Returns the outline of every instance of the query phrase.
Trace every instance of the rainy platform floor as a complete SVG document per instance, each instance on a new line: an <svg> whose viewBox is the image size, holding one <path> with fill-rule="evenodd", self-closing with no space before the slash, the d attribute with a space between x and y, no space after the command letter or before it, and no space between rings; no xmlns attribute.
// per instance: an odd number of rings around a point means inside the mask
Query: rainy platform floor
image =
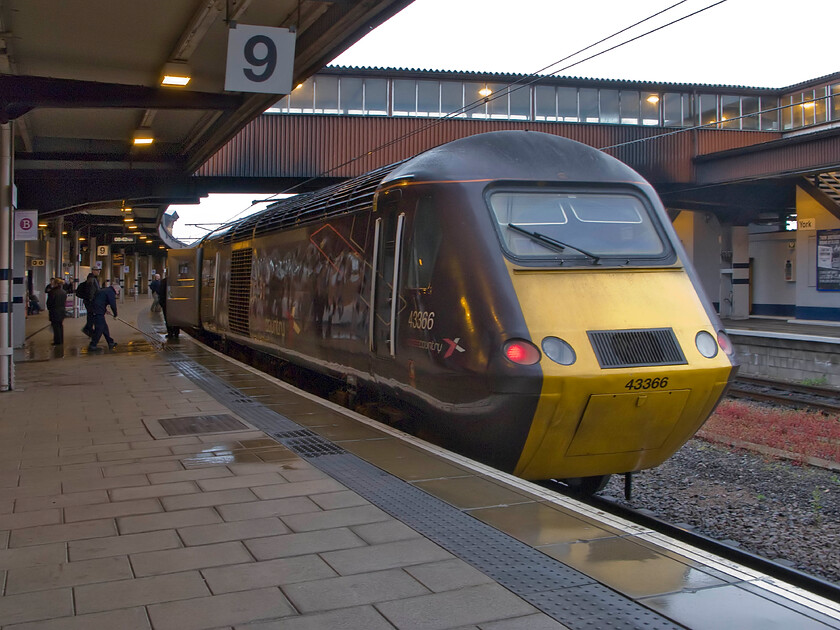
<svg viewBox="0 0 840 630"><path fill-rule="evenodd" d="M45 315L28 317L26 347L16 351L15 390L0 394L0 623L3 630L136 629L427 629L540 630L552 628L840 628L840 606L584 506L389 429L206 350L188 338L165 344L159 315L150 313L148 299L120 304L121 321L109 320L117 348L89 354L81 320L65 320L65 345L55 348Z"/></svg>

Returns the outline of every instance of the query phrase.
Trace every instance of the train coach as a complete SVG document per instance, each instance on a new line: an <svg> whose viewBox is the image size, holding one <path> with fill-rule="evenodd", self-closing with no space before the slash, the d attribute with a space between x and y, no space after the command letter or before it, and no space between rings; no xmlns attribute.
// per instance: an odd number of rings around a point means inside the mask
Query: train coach
<svg viewBox="0 0 840 630"><path fill-rule="evenodd" d="M558 136L528 131L500 131L463 138L320 191L293 196L206 236L195 248L169 251L169 324L195 329L224 341L240 344L333 379L336 385L367 401L401 410L414 428L450 449L527 479L563 479L588 491L601 487L610 474L632 472L659 465L685 443L710 415L737 370L731 346L652 187L625 164L591 147Z"/></svg>

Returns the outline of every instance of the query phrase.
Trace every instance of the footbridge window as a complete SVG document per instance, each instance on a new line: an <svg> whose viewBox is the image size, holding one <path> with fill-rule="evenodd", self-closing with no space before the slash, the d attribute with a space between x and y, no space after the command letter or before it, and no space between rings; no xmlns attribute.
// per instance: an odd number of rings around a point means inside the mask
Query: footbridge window
<svg viewBox="0 0 840 630"><path fill-rule="evenodd" d="M461 79L441 73L428 73L415 77L402 71L399 76L354 76L350 74L319 74L307 80L266 113L321 114L438 118L444 116L479 119L612 124L685 128L700 124L715 129L759 131L786 131L840 120L840 83L830 83L782 95L771 89L754 88L714 90L712 86L699 86L693 91L663 91L647 89L600 87L593 80L570 86L571 79L542 78L536 83L496 74L496 81L486 81L478 74Z"/></svg>

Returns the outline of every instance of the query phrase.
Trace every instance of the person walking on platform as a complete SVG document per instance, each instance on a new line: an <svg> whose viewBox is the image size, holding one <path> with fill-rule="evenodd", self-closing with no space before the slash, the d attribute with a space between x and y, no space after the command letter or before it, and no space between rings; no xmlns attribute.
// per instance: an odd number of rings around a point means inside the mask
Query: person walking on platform
<svg viewBox="0 0 840 630"><path fill-rule="evenodd" d="M110 286L100 289L94 297L92 307L94 318L94 325L93 334L88 349L93 351L97 350L97 344L103 334L110 350L118 345L110 335L106 317L107 308L110 306L114 318L117 318L117 304L116 300L120 292L120 286L116 281L112 281Z"/></svg>
<svg viewBox="0 0 840 630"><path fill-rule="evenodd" d="M82 332L89 337L92 337L94 327L93 300L100 287L98 279L99 269L93 269L88 275L86 281L79 284L76 290L76 296L82 300L86 310L86 322Z"/></svg>
<svg viewBox="0 0 840 630"><path fill-rule="evenodd" d="M63 282L59 279L53 279L47 299L47 309L49 313L49 317L53 330L54 341L52 345L63 345L63 321L66 316L66 302L67 294L63 287Z"/></svg>

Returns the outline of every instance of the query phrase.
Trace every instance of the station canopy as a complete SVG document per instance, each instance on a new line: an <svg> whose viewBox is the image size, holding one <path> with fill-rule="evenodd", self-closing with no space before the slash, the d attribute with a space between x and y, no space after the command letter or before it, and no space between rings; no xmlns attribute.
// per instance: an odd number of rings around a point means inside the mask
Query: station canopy
<svg viewBox="0 0 840 630"><path fill-rule="evenodd" d="M0 123L13 122L17 209L38 209L40 221L63 217L71 227L102 236L125 232L126 207L140 232L157 235L164 209L171 203L196 203L206 191L198 188L192 173L253 119L282 96L225 89L229 28L247 25L287 28L296 34L292 86L304 81L372 29L412 2L405 0L0 0ZM252 46L250 52L257 73L263 73L270 61L267 47ZM186 86L162 86L164 73L191 78Z"/></svg>

